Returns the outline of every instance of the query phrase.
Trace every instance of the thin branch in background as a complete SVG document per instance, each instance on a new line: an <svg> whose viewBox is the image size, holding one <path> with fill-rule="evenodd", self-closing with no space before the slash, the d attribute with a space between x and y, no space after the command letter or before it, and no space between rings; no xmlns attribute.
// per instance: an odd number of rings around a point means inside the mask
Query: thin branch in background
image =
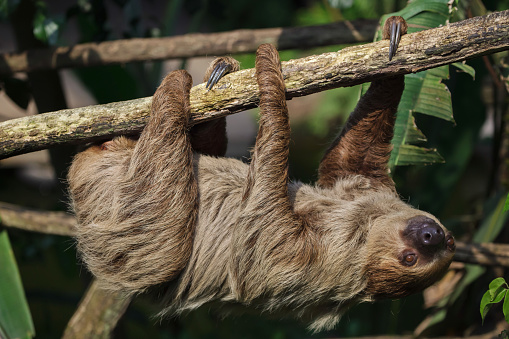
<svg viewBox="0 0 509 339"><path fill-rule="evenodd" d="M76 219L71 215L64 212L51 212L34 210L15 205L0 202L0 225L7 227L48 234L67 236L73 236L75 233L74 229L76 225Z"/></svg>
<svg viewBox="0 0 509 339"><path fill-rule="evenodd" d="M193 57L255 52L258 46L263 43L272 43L281 50L292 49L301 49L340 44L348 44L371 41L378 24L377 20L356 20L322 25L285 28L253 29L246 29L220 33L197 33L171 37L159 38L140 38L125 40L108 41L99 43L86 43L73 46L29 50L17 53L10 53L0 54L0 75L7 75L19 72L28 72L41 70L84 67L135 62L162 60Z"/></svg>
<svg viewBox="0 0 509 339"><path fill-rule="evenodd" d="M467 243L457 242L456 251L454 258L455 261L480 265L485 266L492 266L509 267L509 244L481 243Z"/></svg>

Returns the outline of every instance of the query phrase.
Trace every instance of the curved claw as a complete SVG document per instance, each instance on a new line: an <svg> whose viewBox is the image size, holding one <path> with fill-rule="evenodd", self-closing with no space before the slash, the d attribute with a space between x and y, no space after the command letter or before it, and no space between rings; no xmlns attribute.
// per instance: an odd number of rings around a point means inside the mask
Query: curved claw
<svg viewBox="0 0 509 339"><path fill-rule="evenodd" d="M223 76L228 72L230 71L230 67L229 63L221 62L216 65L209 78L206 85L207 90L210 90L221 78Z"/></svg>
<svg viewBox="0 0 509 339"><path fill-rule="evenodd" d="M391 58L394 56L397 49L400 41L401 39L401 23L399 22L392 22L391 25L390 45L389 54L389 61L393 59Z"/></svg>
<svg viewBox="0 0 509 339"><path fill-rule="evenodd" d="M393 58L399 45L402 36L407 33L407 23L402 17L398 16L393 16L388 18L385 24L383 32L383 39L390 39L389 54L389 62Z"/></svg>

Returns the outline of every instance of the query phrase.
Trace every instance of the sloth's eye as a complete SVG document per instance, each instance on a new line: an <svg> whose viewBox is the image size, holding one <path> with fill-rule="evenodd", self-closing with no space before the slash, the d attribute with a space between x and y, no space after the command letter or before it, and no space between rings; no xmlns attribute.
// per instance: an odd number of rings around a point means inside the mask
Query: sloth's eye
<svg viewBox="0 0 509 339"><path fill-rule="evenodd" d="M110 141L105 142L100 145L100 149L103 151L111 149L111 148L113 145L113 141L110 140Z"/></svg>
<svg viewBox="0 0 509 339"><path fill-rule="evenodd" d="M405 253L403 254L402 263L407 266L411 266L415 264L417 260L417 255L414 253Z"/></svg>

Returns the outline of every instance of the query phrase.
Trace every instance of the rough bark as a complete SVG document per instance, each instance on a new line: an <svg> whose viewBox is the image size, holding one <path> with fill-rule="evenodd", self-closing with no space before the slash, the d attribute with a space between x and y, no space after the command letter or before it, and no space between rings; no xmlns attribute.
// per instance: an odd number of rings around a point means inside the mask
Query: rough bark
<svg viewBox="0 0 509 339"><path fill-rule="evenodd" d="M392 61L388 61L389 41L383 41L357 46L348 47L338 52L315 55L282 63L283 73L287 90L287 99L310 94L337 87L351 86L392 75L412 73L500 51L509 49L509 10L466 20L442 27L403 36L396 55ZM0 159L20 154L68 143L87 142L108 138L118 135L139 132L145 125L151 102L151 97L121 102L60 111L7 121L0 124ZM228 75L220 81L214 90L207 92L203 83L192 88L191 95L191 124L195 124L231 114L256 106L258 102L258 90L254 76L254 69L247 69Z"/></svg>
<svg viewBox="0 0 509 339"><path fill-rule="evenodd" d="M53 212L32 210L15 205L0 202L0 225L2 226L43 233L66 236L73 236L76 223L75 217L64 212Z"/></svg>
<svg viewBox="0 0 509 339"><path fill-rule="evenodd" d="M29 50L17 53L7 53L0 55L0 74L4 75L19 72L30 72L36 70L51 69L72 68L143 61L149 61L178 58L221 55L236 53L247 53L254 52L261 43L272 43L281 50L288 49L299 49L338 44L347 44L371 41L378 23L376 20L354 20L324 25L286 28L275 28L251 30L247 29L220 33L198 34L189 34L175 37L120 40L97 43L86 43L68 47L61 47Z"/></svg>
<svg viewBox="0 0 509 339"><path fill-rule="evenodd" d="M108 292L100 288L95 279L90 285L75 313L69 322L62 337L63 339L72 338L109 338L118 321L122 316L130 303L131 298L125 296L118 292Z"/></svg>

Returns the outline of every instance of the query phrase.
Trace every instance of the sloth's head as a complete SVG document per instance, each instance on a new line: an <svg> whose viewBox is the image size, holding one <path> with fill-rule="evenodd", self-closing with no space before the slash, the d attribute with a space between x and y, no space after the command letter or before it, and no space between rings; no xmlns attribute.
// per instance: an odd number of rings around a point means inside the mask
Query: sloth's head
<svg viewBox="0 0 509 339"><path fill-rule="evenodd" d="M385 214L373 220L373 225L369 232L367 247L368 254L367 259L366 272L368 279L366 293L376 299L385 298L397 298L421 291L431 285L443 276L451 263L455 249L454 237L443 227L433 215L408 207L394 213Z"/></svg>
<svg viewBox="0 0 509 339"><path fill-rule="evenodd" d="M305 215L307 209L315 212L318 228L327 231L323 232L326 241L326 267L330 269L330 275L339 272L342 284L346 279L353 292L364 294L364 300L402 297L421 291L439 280L446 272L453 258L455 249L454 239L450 232L432 215L414 208L401 200L394 188L362 176L350 176L336 182L333 187L319 192L328 198L320 200L318 196L305 199L306 192L302 188L302 197L297 194L295 209ZM359 281L363 284L352 283Z"/></svg>

